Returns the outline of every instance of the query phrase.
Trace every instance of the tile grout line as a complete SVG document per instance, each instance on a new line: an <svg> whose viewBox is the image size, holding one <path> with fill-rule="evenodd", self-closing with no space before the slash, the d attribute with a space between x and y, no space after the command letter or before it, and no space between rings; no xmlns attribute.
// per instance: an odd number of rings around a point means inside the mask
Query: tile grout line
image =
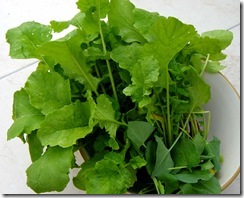
<svg viewBox="0 0 244 198"><path fill-rule="evenodd" d="M40 61L36 61L34 62L29 64L14 71L6 74L2 76L0 76L0 80L1 80L11 75L23 70L39 62Z"/></svg>
<svg viewBox="0 0 244 198"><path fill-rule="evenodd" d="M227 29L228 30L234 29L235 27L240 26L240 23L237 24Z"/></svg>

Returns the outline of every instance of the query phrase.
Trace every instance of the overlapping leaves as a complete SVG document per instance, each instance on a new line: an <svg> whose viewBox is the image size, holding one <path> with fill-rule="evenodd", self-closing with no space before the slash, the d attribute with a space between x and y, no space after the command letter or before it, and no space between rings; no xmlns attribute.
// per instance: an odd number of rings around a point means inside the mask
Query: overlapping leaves
<svg viewBox="0 0 244 198"><path fill-rule="evenodd" d="M189 194L194 193L221 193L218 181L212 173L220 170L220 141L216 138L208 142L197 119L202 119L202 106L210 100L210 87L202 78L203 72L217 72L224 67L218 62L226 57L222 52L231 42L232 34L228 31L208 31L199 36L193 26L185 24L173 17L164 17L159 14L136 8L129 0L78 0L77 5L80 11L69 21L51 21L49 26L33 22L28 22L8 31L6 37L10 45L10 57L15 58L36 58L40 60L38 68L29 77L24 87L14 94L13 115L14 122L8 131L8 139L19 137L28 143L33 164L27 170L27 183L35 192L62 191L69 181L69 170L75 166L74 153L77 149L86 148L91 158L81 165L79 173L73 180L75 186L90 193L99 194L124 193L136 183L138 171L146 170L145 181L140 192ZM51 41L51 27L54 32L60 32L72 25L75 29L59 40Z"/></svg>

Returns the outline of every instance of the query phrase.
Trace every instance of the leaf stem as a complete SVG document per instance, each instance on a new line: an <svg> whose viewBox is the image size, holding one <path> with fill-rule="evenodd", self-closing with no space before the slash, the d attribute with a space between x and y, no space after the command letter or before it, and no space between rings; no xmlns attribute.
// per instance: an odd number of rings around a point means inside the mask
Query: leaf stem
<svg viewBox="0 0 244 198"><path fill-rule="evenodd" d="M119 105L119 102L116 89L113 76L109 60L106 59L107 69L108 67L109 77L111 82L114 98L115 96L115 99ZM100 18L98 22L99 24L99 30L101 38L103 50L104 55L108 54L107 53L106 46L104 39L101 23L101 22ZM100 15L100 0L99 1L98 7L99 17Z"/></svg>
<svg viewBox="0 0 244 198"><path fill-rule="evenodd" d="M210 54L208 54L204 65L202 70L200 74L201 77L206 68L207 64L209 60Z"/></svg>
<svg viewBox="0 0 244 198"><path fill-rule="evenodd" d="M166 95L167 111L167 121L168 137L168 145L171 146L173 140L172 139L171 121L170 108L170 103L169 98L170 100L169 85L169 75L167 71L166 78ZM168 72L168 67L167 70Z"/></svg>
<svg viewBox="0 0 244 198"><path fill-rule="evenodd" d="M94 66L96 74L98 78L101 78L100 72L99 71L97 65ZM99 85L101 86L102 90L103 93L106 94L106 91L103 85L104 84Z"/></svg>

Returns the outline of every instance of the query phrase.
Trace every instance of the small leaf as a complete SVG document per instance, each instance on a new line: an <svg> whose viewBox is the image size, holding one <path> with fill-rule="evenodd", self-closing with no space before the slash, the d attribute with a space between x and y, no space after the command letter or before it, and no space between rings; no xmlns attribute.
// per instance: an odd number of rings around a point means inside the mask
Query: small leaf
<svg viewBox="0 0 244 198"><path fill-rule="evenodd" d="M148 162L139 156L135 156L137 157L132 157L134 158L130 159L129 164L135 169L141 168L142 167L146 165L147 163Z"/></svg>
<svg viewBox="0 0 244 198"><path fill-rule="evenodd" d="M51 22L50 20L51 27L54 31L55 32L61 32L69 27L70 24L69 21L58 21L52 20Z"/></svg>

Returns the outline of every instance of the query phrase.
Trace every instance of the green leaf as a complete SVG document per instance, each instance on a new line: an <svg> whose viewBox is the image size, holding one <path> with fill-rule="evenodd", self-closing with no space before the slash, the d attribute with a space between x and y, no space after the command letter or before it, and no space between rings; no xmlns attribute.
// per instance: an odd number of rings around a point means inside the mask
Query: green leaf
<svg viewBox="0 0 244 198"><path fill-rule="evenodd" d="M90 119L92 115L93 110L88 101L83 103L76 101L76 103L65 106L62 108L54 111L48 114L45 119L42 123L37 135L41 142L43 146L48 146L46 145L54 146L58 145L65 148L74 145L78 139L83 138L92 131L93 125Z"/></svg>
<svg viewBox="0 0 244 198"><path fill-rule="evenodd" d="M134 27L140 31L142 35L146 36L146 33L147 35L149 29L153 24L156 20L160 18L159 14L155 12L149 12L145 10L136 8L133 11L133 15L135 23L134 22Z"/></svg>
<svg viewBox="0 0 244 198"><path fill-rule="evenodd" d="M112 102L106 95L102 94L97 98L97 104L95 109L94 118L99 124L101 128L105 128L106 130L109 134L111 138L115 140L117 130L121 124L121 123L116 120L115 117L117 113L116 112L112 104ZM113 142L113 143L111 146L115 149L118 149L118 144L116 145L113 144L116 143L117 142Z"/></svg>
<svg viewBox="0 0 244 198"><path fill-rule="evenodd" d="M109 8L109 1L107 0L79 0L77 3L78 8L82 11L81 12L85 13L85 17L82 19L81 24L82 29L88 34L95 34L100 32L100 19L105 18L108 12Z"/></svg>
<svg viewBox="0 0 244 198"><path fill-rule="evenodd" d="M219 46L220 46L222 50L228 47L231 43L233 39L233 33L231 31L227 30L211 30L213 31L208 31L201 34L202 37L207 37L219 40Z"/></svg>
<svg viewBox="0 0 244 198"><path fill-rule="evenodd" d="M27 141L29 145L29 151L31 158L32 162L33 162L40 158L43 152L43 148L44 148L41 144L41 143L37 136L37 132L35 131L32 132L32 133L27 136Z"/></svg>
<svg viewBox="0 0 244 198"><path fill-rule="evenodd" d="M149 29L147 39L150 42L143 46L142 54L145 56L153 55L154 58L158 61L160 69L159 72L161 74L159 80L161 87L166 87L166 81L168 73L168 65L174 56L185 47L188 43L196 34L196 32L193 26L185 24L173 17L164 18L166 17L162 17L157 20L154 23Z"/></svg>
<svg viewBox="0 0 244 198"><path fill-rule="evenodd" d="M152 133L154 129L154 127L150 124L146 122L142 121L130 121L132 122L128 122L128 126L127 133L128 138L130 139L138 151L141 146L142 146Z"/></svg>
<svg viewBox="0 0 244 198"><path fill-rule="evenodd" d="M126 168L121 165L119 165L112 160L109 160L105 159L100 161L99 161L95 164L94 168L87 170L85 178L86 180L86 192L89 194L121 194L126 192L128 188L132 186L135 181L135 175L133 174Z"/></svg>
<svg viewBox="0 0 244 198"><path fill-rule="evenodd" d="M120 67L127 70L133 70L133 66L137 63L141 56L141 52L142 46L136 43L132 43L131 45L121 46L118 47L113 50L111 54L111 58L115 61L118 62Z"/></svg>
<svg viewBox="0 0 244 198"><path fill-rule="evenodd" d="M186 138L181 138L176 144L173 148L171 152L171 155L176 167L186 166L189 168L191 168L197 166L200 162L200 156L199 152L197 148L193 143L192 141Z"/></svg>
<svg viewBox="0 0 244 198"><path fill-rule="evenodd" d="M64 71L64 75L68 76L69 78L77 80L86 86L87 89L91 89L92 91L96 92L99 80L93 76L90 72L90 69L86 63L86 59L82 52L82 49L80 48L80 44L85 41L84 35L81 31L77 30L74 31L64 38L58 41L54 41L50 42L44 44L38 49L43 55L51 57L58 63L60 64Z"/></svg>
<svg viewBox="0 0 244 198"><path fill-rule="evenodd" d="M69 181L69 170L71 167L74 158L72 150L72 147L67 148L53 147L49 147L45 153L38 159L26 170L27 178L27 185L33 190L37 193L56 191L60 192L61 191L65 188Z"/></svg>
<svg viewBox="0 0 244 198"><path fill-rule="evenodd" d="M142 167L146 165L147 163L148 162L139 156L137 156L132 158L131 158L129 162L130 165L135 169L141 168Z"/></svg>
<svg viewBox="0 0 244 198"><path fill-rule="evenodd" d="M210 88L210 87L196 71L195 69L191 67L188 71L187 69L186 79L190 82L191 86L188 89L189 93L190 101L191 106L195 108L195 107L199 107L205 104L209 101L211 95Z"/></svg>
<svg viewBox="0 0 244 198"><path fill-rule="evenodd" d="M10 45L10 53L9 55L13 58L20 59L24 59L33 58L42 59L40 55L36 50L40 45L51 40L52 37L51 32L51 28L48 26L32 21L30 22L26 22L15 28L9 29L6 34L6 37L7 41Z"/></svg>
<svg viewBox="0 0 244 198"><path fill-rule="evenodd" d="M215 177L213 177L209 180L205 181L201 181L195 184L187 184L183 185L181 190L183 194L220 194L221 192L221 187L217 178Z"/></svg>
<svg viewBox="0 0 244 198"><path fill-rule="evenodd" d="M204 150L205 145L206 143L205 144L205 140L198 132L194 137L193 142L196 147L197 148L200 155L201 155Z"/></svg>
<svg viewBox="0 0 244 198"><path fill-rule="evenodd" d="M80 189L85 190L89 194L121 194L126 192L128 188L132 186L136 179L135 172L127 168L123 157L120 153L110 152L104 155L104 157L99 153L93 158L83 164L82 163L82 168L74 179L74 184Z"/></svg>
<svg viewBox="0 0 244 198"><path fill-rule="evenodd" d="M78 0L78 2L76 3L79 9L84 13L91 9L92 8L93 8L93 12L96 14L100 14L98 15L102 18L105 18L108 12L109 8L109 0Z"/></svg>
<svg viewBox="0 0 244 198"><path fill-rule="evenodd" d="M201 169L202 170L209 170L213 168L214 168L214 166L212 162L210 161L212 160L209 160L205 162L201 164L200 163Z"/></svg>
<svg viewBox="0 0 244 198"><path fill-rule="evenodd" d="M8 130L7 135L7 139L9 140L15 137L19 136L24 133L29 134L35 129L39 129L40 125L44 118L44 115L37 109L30 104L29 97L25 90L23 88L19 91L16 91L14 94L13 112L13 116L14 122Z"/></svg>
<svg viewBox="0 0 244 198"><path fill-rule="evenodd" d="M51 28L55 31L53 32L59 32L57 33L61 32L69 27L70 23L69 21L57 21L54 20L50 21Z"/></svg>
<svg viewBox="0 0 244 198"><path fill-rule="evenodd" d="M165 194L165 190L163 185L162 184L160 180L158 180L154 177L152 178L156 189L158 194Z"/></svg>
<svg viewBox="0 0 244 198"><path fill-rule="evenodd" d="M26 92L29 94L31 104L38 109L40 109L43 114L47 114L51 112L56 109L60 108L71 103L71 97L69 80L66 80L61 77L58 73L50 71L41 70L37 70L31 74L27 80L25 87Z"/></svg>
<svg viewBox="0 0 244 198"><path fill-rule="evenodd" d="M134 42L134 41L142 43L146 43L146 39L144 37L140 32L134 25L135 22L133 14L135 7L129 0L111 0L110 5L110 10L108 14L108 22L109 24L111 29L115 28L118 33L123 39L124 41L129 42Z"/></svg>
<svg viewBox="0 0 244 198"><path fill-rule="evenodd" d="M203 154L208 155L212 158L212 163L214 164L214 168L216 171L220 170L221 166L220 165L220 140L218 138L214 137L213 140L212 140L205 145L205 149L203 153Z"/></svg>
<svg viewBox="0 0 244 198"><path fill-rule="evenodd" d="M205 170L194 170L190 172L189 170L182 170L181 172L175 175L178 180L185 183L196 183L200 180L204 180L205 181L211 179L213 177L212 173L209 172L211 171Z"/></svg>
<svg viewBox="0 0 244 198"><path fill-rule="evenodd" d="M176 190L179 188L179 184L178 180L175 175L168 173L163 173L159 175L158 178L161 182L165 184L165 194L171 194Z"/></svg>
<svg viewBox="0 0 244 198"><path fill-rule="evenodd" d="M204 68L204 67L206 63L206 57L200 54L194 54L192 55L190 60L192 64L198 73L201 73ZM222 65L221 65L219 61L214 61L208 60L206 67L204 71L211 73L216 73L224 69L226 67Z"/></svg>
<svg viewBox="0 0 244 198"><path fill-rule="evenodd" d="M154 169L156 161L156 156L157 144L155 144L155 141L151 140L146 144L146 150L145 155L147 163L146 166L147 172L151 175Z"/></svg>
<svg viewBox="0 0 244 198"><path fill-rule="evenodd" d="M216 73L226 68L226 66L220 65L222 64L218 61L209 61L207 64L205 71L211 73Z"/></svg>
<svg viewBox="0 0 244 198"><path fill-rule="evenodd" d="M156 60L151 56L149 57L145 57L141 59L132 67L127 70L131 73L131 76L132 84L127 87L123 90L123 93L127 96L131 96L132 100L139 103L139 107L141 107L141 108L146 105L150 102L149 96L152 92L152 88L154 87L154 83L158 81L159 74L159 68L157 60Z"/></svg>
<svg viewBox="0 0 244 198"><path fill-rule="evenodd" d="M89 160L84 161L81 165L81 169L78 173L76 177L73 178L73 183L78 189L83 190L85 191L86 189L86 185L85 187L86 181L86 171L94 167L97 161L99 161L103 159L105 154L107 153L103 152L98 152L96 153L95 153L94 157L89 159Z"/></svg>
<svg viewBox="0 0 244 198"><path fill-rule="evenodd" d="M152 175L157 177L164 173L166 173L170 171L167 169L174 167L174 161L172 160L170 151L168 150L164 144L164 143L161 138L160 138L156 136L155 137L157 144L156 159L156 163L154 169L152 173Z"/></svg>

